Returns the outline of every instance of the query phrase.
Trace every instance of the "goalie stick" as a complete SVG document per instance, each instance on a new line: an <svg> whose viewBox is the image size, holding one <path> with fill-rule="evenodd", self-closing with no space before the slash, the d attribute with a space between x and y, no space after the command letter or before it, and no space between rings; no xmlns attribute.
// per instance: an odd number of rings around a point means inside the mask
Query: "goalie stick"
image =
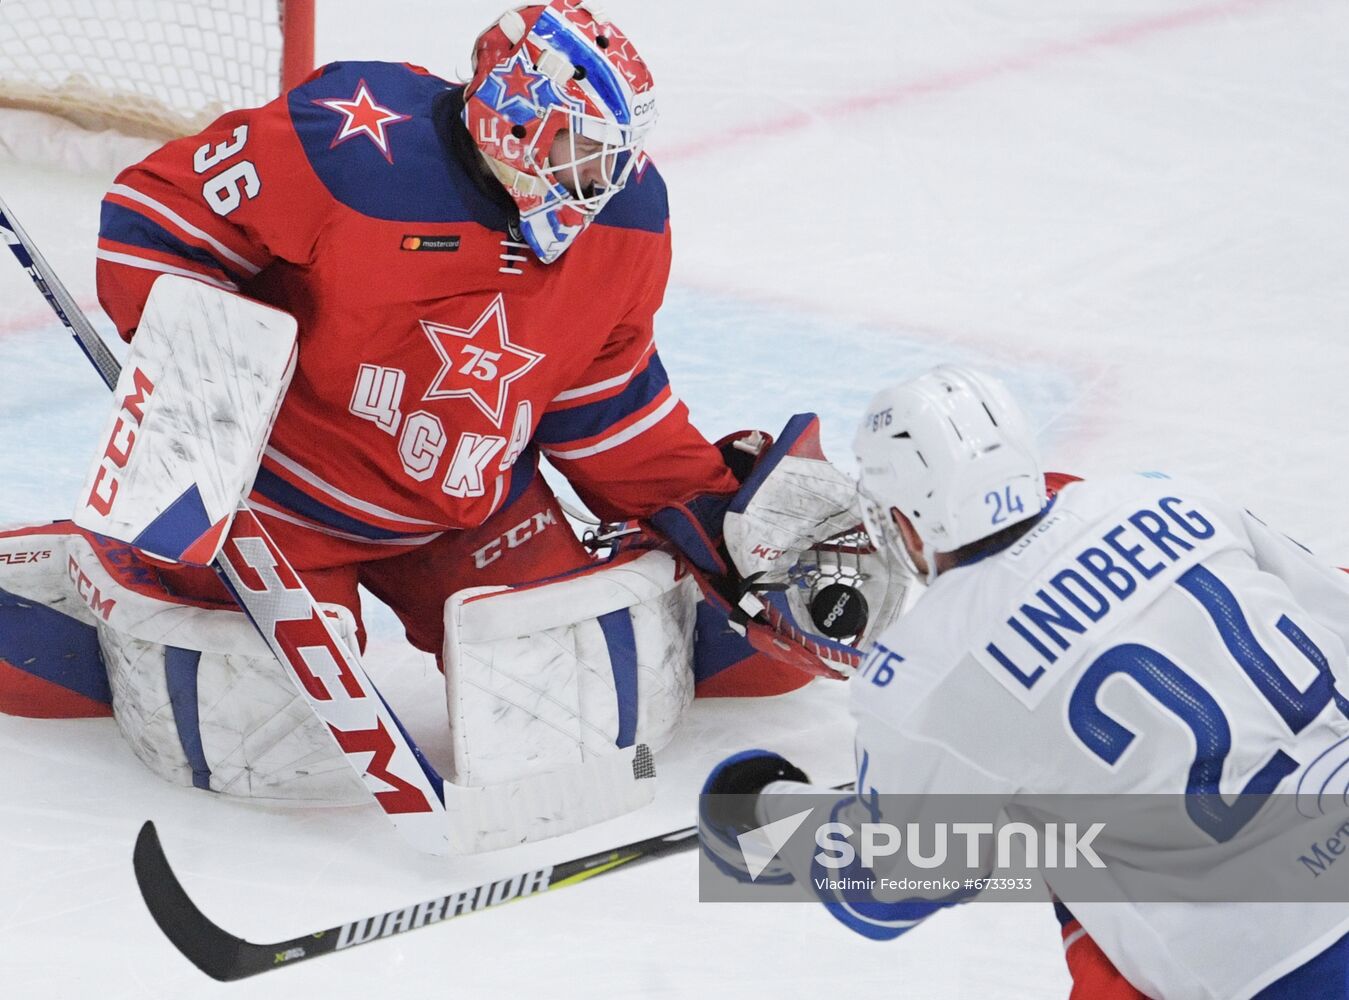
<svg viewBox="0 0 1349 1000"><path fill-rule="evenodd" d="M14 218L4 201L0 198L0 238L4 239L17 259L58 317L74 337L78 345L110 390L114 389L120 372L120 364L99 336L31 239Z"/></svg>
<svg viewBox="0 0 1349 1000"><path fill-rule="evenodd" d="M401 835L417 849L434 854L488 850L565 832L636 809L654 797L654 770L649 749L642 744L577 765L492 786L466 788L444 781L413 741L283 554L246 503L241 500L212 565L316 716L326 725L348 762ZM0 199L0 235L109 387L116 389L122 367L7 206Z"/></svg>

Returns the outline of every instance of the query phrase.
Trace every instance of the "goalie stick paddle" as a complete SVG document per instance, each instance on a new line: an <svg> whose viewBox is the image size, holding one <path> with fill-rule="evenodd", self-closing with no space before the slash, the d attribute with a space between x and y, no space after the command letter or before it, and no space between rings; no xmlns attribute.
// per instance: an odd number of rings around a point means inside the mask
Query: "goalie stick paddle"
<svg viewBox="0 0 1349 1000"><path fill-rule="evenodd" d="M164 853L153 822L148 820L140 830L132 857L137 884L154 921L179 951L202 971L218 981L234 981L385 938L551 890L564 888L616 870L696 848L698 842L696 825L549 866L532 869L433 899L274 943L258 944L231 934L206 917L186 893Z"/></svg>

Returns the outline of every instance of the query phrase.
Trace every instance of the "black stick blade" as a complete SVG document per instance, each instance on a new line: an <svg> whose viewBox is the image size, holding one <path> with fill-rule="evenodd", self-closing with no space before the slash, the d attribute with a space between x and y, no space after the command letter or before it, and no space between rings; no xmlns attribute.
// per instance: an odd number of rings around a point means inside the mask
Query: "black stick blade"
<svg viewBox="0 0 1349 1000"><path fill-rule="evenodd" d="M190 899L168 863L152 821L146 821L139 832L133 854L133 863L137 884L151 915L161 930L186 958L208 975L220 981L231 981L250 974L252 970L240 969L240 952L249 943L228 933L208 919Z"/></svg>
<svg viewBox="0 0 1349 1000"><path fill-rule="evenodd" d="M340 928L330 928L289 940L266 944L254 943L228 933L205 916L187 895L165 856L153 822L147 821L140 830L133 854L135 876L143 898L156 924L185 957L206 974L219 981L234 981L334 951L338 944Z"/></svg>

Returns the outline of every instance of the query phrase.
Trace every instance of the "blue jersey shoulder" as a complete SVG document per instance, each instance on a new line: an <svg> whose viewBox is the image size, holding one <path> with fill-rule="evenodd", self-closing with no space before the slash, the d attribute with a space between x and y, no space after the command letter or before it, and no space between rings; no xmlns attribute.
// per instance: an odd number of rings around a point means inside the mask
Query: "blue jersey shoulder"
<svg viewBox="0 0 1349 1000"><path fill-rule="evenodd" d="M490 228L506 229L506 220L500 207L487 199L440 139L432 113L437 100L453 86L446 81L399 63L375 62L336 62L323 67L318 74L287 95L289 115L311 167L334 199L357 212L374 218L403 222L477 222Z"/></svg>
<svg viewBox="0 0 1349 1000"><path fill-rule="evenodd" d="M664 232L669 218L668 196L665 182L653 162L644 159L633 171L623 190L609 201L595 219L595 224L617 228L641 230L659 234Z"/></svg>

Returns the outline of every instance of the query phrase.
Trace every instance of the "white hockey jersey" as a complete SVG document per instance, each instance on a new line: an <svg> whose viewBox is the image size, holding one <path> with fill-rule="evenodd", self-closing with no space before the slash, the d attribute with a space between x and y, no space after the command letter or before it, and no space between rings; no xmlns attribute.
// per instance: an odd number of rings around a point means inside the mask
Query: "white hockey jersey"
<svg viewBox="0 0 1349 1000"><path fill-rule="evenodd" d="M1186 849L1185 861L1168 871L1234 871L1244 865L1289 866L1275 877L1305 878L1309 839L1295 830L1255 836L1262 801L1242 793L1291 793L1343 799L1349 778L1349 626L1349 579L1251 516L1176 481L1129 477L1068 485L1037 523L1011 547L941 575L910 612L885 633L852 683L852 705L858 728L859 793L983 793L993 802L1027 794L1211 793L1190 813L1195 827L1185 844L1134 842L1135 853L1116 866L1097 843L1123 899L1158 899L1158 885L1175 885L1175 902L1069 903L1075 915L1117 967L1143 992L1165 999L1247 997L1307 961L1349 931L1349 904L1188 902L1183 875L1168 882L1149 876ZM868 937L894 937L953 899L858 906L830 901L833 914ZM1334 841L1311 859L1341 886L1349 885L1349 860L1339 861Z"/></svg>

